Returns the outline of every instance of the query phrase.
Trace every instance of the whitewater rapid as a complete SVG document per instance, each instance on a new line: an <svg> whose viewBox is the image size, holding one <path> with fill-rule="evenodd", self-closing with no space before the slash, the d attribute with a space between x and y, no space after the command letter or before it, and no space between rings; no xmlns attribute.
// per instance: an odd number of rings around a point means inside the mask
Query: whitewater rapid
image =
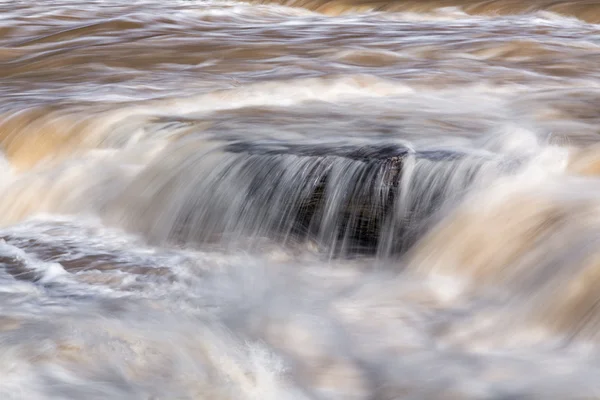
<svg viewBox="0 0 600 400"><path fill-rule="evenodd" d="M591 399L600 394L600 296L600 145L598 139L600 92L600 6L592 1L353 1L112 1L0 2L0 399L24 399L320 399Z"/></svg>

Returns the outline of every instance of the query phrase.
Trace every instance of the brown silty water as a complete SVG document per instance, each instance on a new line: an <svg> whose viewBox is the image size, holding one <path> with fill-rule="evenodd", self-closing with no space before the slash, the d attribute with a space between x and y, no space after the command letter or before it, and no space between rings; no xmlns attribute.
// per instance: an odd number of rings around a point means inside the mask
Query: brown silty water
<svg viewBox="0 0 600 400"><path fill-rule="evenodd" d="M600 27L600 3L593 1L353 1L112 1L0 2L0 189L0 399L592 399L600 392L600 261Z"/></svg>

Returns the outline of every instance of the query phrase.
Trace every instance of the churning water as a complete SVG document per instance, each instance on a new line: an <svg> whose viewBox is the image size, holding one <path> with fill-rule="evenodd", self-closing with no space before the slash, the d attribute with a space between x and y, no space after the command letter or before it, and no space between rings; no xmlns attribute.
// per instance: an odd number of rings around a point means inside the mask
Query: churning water
<svg viewBox="0 0 600 400"><path fill-rule="evenodd" d="M248 1L0 1L0 399L253 399L257 400L532 399L590 399L600 396L600 29L600 3L595 1L335 0Z"/></svg>

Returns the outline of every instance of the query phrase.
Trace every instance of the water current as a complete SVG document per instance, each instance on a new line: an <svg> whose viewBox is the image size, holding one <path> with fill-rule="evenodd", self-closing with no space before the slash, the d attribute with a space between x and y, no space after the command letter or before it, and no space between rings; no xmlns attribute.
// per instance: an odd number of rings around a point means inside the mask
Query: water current
<svg viewBox="0 0 600 400"><path fill-rule="evenodd" d="M600 2L543 0L296 0L235 2L158 0L0 1L0 399L278 400L515 399L593 399L600 394L600 27Z"/></svg>

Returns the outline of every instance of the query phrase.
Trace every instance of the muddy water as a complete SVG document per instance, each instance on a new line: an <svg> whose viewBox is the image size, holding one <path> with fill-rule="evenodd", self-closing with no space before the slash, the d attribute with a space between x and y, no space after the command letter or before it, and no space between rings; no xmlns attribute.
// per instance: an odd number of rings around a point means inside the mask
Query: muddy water
<svg viewBox="0 0 600 400"><path fill-rule="evenodd" d="M1 399L588 399L600 393L600 295L600 68L600 5L591 1L339 1L272 2L112 1L0 2L0 357Z"/></svg>

